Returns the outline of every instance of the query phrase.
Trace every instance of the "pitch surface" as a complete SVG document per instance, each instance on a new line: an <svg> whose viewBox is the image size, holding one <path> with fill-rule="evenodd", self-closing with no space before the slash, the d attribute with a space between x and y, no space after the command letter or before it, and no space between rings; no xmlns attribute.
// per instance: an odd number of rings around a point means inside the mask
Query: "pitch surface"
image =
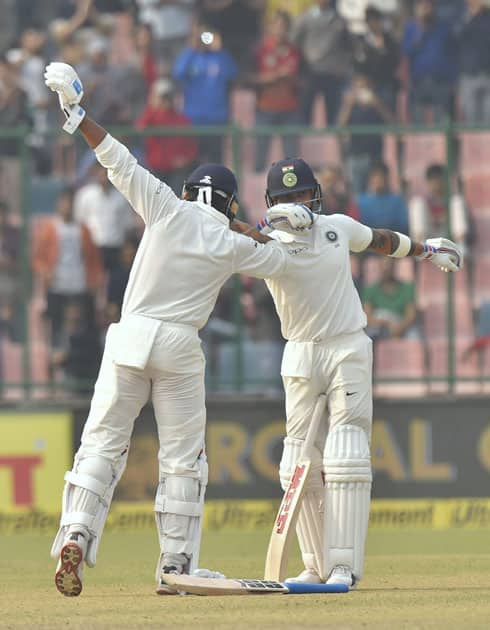
<svg viewBox="0 0 490 630"><path fill-rule="evenodd" d="M203 630L220 628L241 629L303 628L368 629L487 629L490 621L490 531L449 531L440 532L411 531L373 532L369 534L365 577L359 589L346 595L242 597L160 597L154 594L153 575L157 552L156 534L151 532L132 534L108 534L103 538L96 569L85 571L84 590L79 598L63 598L54 587L54 562L49 559L50 537L21 535L0 538L0 628L91 628L188 628ZM230 577L262 577L268 534L262 533L204 533L201 566L220 570ZM295 548L290 564L292 574L299 569L299 556Z"/></svg>

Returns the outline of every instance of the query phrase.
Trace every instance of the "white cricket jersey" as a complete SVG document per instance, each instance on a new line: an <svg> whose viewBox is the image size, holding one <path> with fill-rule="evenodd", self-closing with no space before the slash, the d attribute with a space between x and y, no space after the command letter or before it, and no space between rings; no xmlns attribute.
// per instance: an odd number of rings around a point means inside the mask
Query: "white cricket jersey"
<svg viewBox="0 0 490 630"><path fill-rule="evenodd" d="M223 284L234 273L241 273L261 278L278 275L287 268L289 257L280 243L261 244L229 230L229 221L223 214L206 204L180 200L168 186L139 165L128 149L108 134L95 150L98 161L107 169L109 179L126 198L145 223L145 230L133 264L123 302L122 316L133 314L166 321L191 325L200 329L207 321Z"/></svg>
<svg viewBox="0 0 490 630"><path fill-rule="evenodd" d="M364 328L367 322L352 276L349 253L363 251L372 241L372 229L344 215L316 215L312 229L303 234L293 235L275 231L269 236L282 241L290 259L286 273L279 277L266 280L280 318L283 336L288 340L306 342L319 342L341 335L358 331Z"/></svg>

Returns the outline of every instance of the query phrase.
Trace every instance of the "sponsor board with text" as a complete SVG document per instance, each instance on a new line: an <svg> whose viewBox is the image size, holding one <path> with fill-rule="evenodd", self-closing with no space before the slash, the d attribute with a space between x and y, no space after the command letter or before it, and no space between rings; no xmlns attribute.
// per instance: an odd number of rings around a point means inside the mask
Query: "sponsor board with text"
<svg viewBox="0 0 490 630"><path fill-rule="evenodd" d="M372 502L370 516L370 530L406 529L444 530L449 528L470 529L490 529L490 498L471 499L376 500ZM279 504L277 500L211 500L206 503L203 525L204 531L271 531ZM130 503L115 502L111 508L105 532L131 532L155 529L153 503L147 502ZM35 533L54 534L58 526L59 516L57 512L35 511L0 512L0 536L16 534Z"/></svg>
<svg viewBox="0 0 490 630"><path fill-rule="evenodd" d="M60 509L64 473L71 467L72 453L72 421L70 413L14 413L2 412L0 416L0 512L10 512L30 510L53 511Z"/></svg>

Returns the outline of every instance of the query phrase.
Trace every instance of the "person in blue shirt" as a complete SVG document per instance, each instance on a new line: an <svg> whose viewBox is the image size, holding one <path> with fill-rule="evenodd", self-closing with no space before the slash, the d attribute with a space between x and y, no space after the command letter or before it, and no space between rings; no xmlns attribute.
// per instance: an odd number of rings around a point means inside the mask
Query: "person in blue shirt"
<svg viewBox="0 0 490 630"><path fill-rule="evenodd" d="M360 216L360 222L367 225L372 228L379 228L383 227L406 234L408 234L408 209L405 200L402 195L390 191L389 186L389 171L387 166L382 162L377 162L370 168L368 180L368 188L367 192L360 194L357 199Z"/></svg>
<svg viewBox="0 0 490 630"><path fill-rule="evenodd" d="M406 23L402 44L402 51L408 61L410 73L410 113L412 122L420 123L425 122L427 110L432 108L434 122L440 122L451 115L457 69L455 40L449 23L439 19L436 14L436 0L416 0L414 10L414 18Z"/></svg>
<svg viewBox="0 0 490 630"><path fill-rule="evenodd" d="M203 25L196 25L192 33L190 45L182 51L176 60L173 70L173 77L182 85L184 102L183 111L190 119L194 125L226 125L229 120L229 97L231 84L238 72L236 63L232 57L222 46L222 40L219 33ZM221 138L214 136L201 136L199 140L201 161L214 162L222 162L222 148Z"/></svg>
<svg viewBox="0 0 490 630"><path fill-rule="evenodd" d="M490 8L484 5L483 0L469 0L467 4L467 12L458 36L459 67L460 71L459 92L459 100L465 122L490 124Z"/></svg>

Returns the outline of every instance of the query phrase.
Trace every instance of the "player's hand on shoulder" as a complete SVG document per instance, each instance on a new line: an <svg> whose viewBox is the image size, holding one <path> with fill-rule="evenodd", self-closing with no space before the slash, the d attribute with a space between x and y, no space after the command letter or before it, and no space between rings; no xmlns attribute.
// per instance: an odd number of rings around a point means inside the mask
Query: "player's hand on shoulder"
<svg viewBox="0 0 490 630"><path fill-rule="evenodd" d="M75 105L79 103L83 97L84 92L82 83L74 68L68 64L60 62L53 62L46 66L44 76L46 85L53 91L57 92L63 105Z"/></svg>
<svg viewBox="0 0 490 630"><path fill-rule="evenodd" d="M302 232L311 228L314 221L314 214L306 205L298 203L281 203L268 208L265 218L257 227L263 232L277 230L291 233Z"/></svg>
<svg viewBox="0 0 490 630"><path fill-rule="evenodd" d="M463 249L457 244L450 240L445 238L440 237L436 238L427 239L424 244L424 252L417 258L426 259L438 267L445 272L456 272L463 268L464 260Z"/></svg>

